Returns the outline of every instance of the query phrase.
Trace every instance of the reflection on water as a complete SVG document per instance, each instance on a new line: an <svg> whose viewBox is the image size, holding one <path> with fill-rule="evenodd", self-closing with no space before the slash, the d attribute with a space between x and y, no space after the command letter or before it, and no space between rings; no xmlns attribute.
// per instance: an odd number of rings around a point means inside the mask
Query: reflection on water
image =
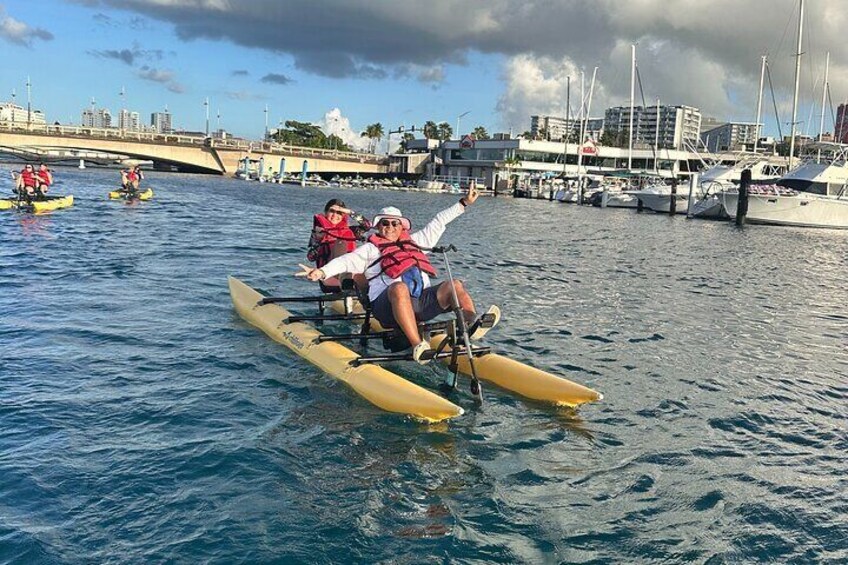
<svg viewBox="0 0 848 565"><path fill-rule="evenodd" d="M59 170L57 175L76 206L44 216L0 214L0 373L4 377L0 403L0 560L16 562L195 561L391 562L406 554L460 562L845 561L845 402L848 397L848 332L842 287L848 253L848 233L733 226L617 210L586 209L540 201L482 199L449 228L443 241L461 248L451 267L468 284L479 304L500 303L505 317L488 341L500 352L604 392L604 401L575 410L538 405L489 386L482 406L475 405L463 380L455 399L467 412L462 418L432 427L384 413L246 324L232 311L225 279L229 273L276 294L303 294L315 288L290 276L302 260L312 214L335 195L366 215L395 204L419 227L456 197L407 193L282 187L198 176L149 174L154 200L136 205L107 200L116 172ZM433 389L444 375L432 369L398 365L398 372Z"/></svg>

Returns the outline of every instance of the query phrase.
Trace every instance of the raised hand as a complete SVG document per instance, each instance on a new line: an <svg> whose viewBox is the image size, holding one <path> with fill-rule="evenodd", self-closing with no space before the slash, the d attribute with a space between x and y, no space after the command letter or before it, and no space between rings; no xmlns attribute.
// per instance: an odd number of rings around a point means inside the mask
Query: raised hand
<svg viewBox="0 0 848 565"><path fill-rule="evenodd" d="M479 192L476 187L476 181L471 181L468 186L467 194L465 196L465 200L467 205L473 204L479 196Z"/></svg>

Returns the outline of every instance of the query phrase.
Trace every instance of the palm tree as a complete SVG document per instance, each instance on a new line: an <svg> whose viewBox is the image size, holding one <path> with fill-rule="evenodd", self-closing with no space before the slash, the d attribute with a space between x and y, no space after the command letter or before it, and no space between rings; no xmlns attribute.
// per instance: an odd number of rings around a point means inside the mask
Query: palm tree
<svg viewBox="0 0 848 565"><path fill-rule="evenodd" d="M383 126L379 122L367 126L365 130L361 133L361 137L366 137L370 139L369 146L369 151L373 152L376 146L375 139L377 143L382 139L384 133Z"/></svg>
<svg viewBox="0 0 848 565"><path fill-rule="evenodd" d="M439 129L437 125L434 121L426 121L423 127L423 134L425 138L430 139L439 139Z"/></svg>
<svg viewBox="0 0 848 565"><path fill-rule="evenodd" d="M491 139L485 127L481 126L476 126L472 132L472 136L477 140L486 140Z"/></svg>
<svg viewBox="0 0 848 565"><path fill-rule="evenodd" d="M438 134L437 138L444 141L452 138L453 130L449 123L445 122L438 123Z"/></svg>

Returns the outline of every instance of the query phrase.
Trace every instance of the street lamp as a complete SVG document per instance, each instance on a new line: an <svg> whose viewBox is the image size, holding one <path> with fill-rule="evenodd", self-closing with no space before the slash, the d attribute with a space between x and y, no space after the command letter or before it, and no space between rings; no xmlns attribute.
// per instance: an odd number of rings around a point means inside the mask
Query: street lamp
<svg viewBox="0 0 848 565"><path fill-rule="evenodd" d="M28 101L27 112L27 127L29 130L31 123L31 83L30 78L28 75L26 84L27 90Z"/></svg>
<svg viewBox="0 0 848 565"><path fill-rule="evenodd" d="M15 102L16 96L16 92L14 88L13 88L11 93L12 99L12 110L11 108L12 122L12 123L14 127L15 119L15 113L16 113L15 109L16 105Z"/></svg>
<svg viewBox="0 0 848 565"><path fill-rule="evenodd" d="M267 141L268 139L268 106L266 103L264 110L265 127L264 130L264 140Z"/></svg>
<svg viewBox="0 0 848 565"><path fill-rule="evenodd" d="M221 128L220 123L221 113L219 108L217 111L217 117L216 128L219 135L220 137Z"/></svg>
<svg viewBox="0 0 848 565"><path fill-rule="evenodd" d="M457 118L457 132L456 130L457 139L459 139L460 135L460 128L461 118L469 114L471 112L470 110L460 114Z"/></svg>
<svg viewBox="0 0 848 565"><path fill-rule="evenodd" d="M128 114L126 110L124 102L125 89L123 85L119 94L120 96L121 102L120 125L121 135L123 135L126 124L126 119L128 118Z"/></svg>
<svg viewBox="0 0 848 565"><path fill-rule="evenodd" d="M209 137L209 102L208 97L207 97L204 102L205 109L206 119L205 133L207 138Z"/></svg>

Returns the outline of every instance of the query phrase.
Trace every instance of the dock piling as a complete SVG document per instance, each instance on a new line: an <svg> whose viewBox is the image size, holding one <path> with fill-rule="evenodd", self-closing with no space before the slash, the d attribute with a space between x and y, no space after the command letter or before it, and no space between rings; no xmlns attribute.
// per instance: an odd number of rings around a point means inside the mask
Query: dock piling
<svg viewBox="0 0 848 565"><path fill-rule="evenodd" d="M752 177L752 173L750 169L742 170L740 184L738 192L738 201L735 221L737 226L741 226L745 225L748 208L748 190Z"/></svg>

